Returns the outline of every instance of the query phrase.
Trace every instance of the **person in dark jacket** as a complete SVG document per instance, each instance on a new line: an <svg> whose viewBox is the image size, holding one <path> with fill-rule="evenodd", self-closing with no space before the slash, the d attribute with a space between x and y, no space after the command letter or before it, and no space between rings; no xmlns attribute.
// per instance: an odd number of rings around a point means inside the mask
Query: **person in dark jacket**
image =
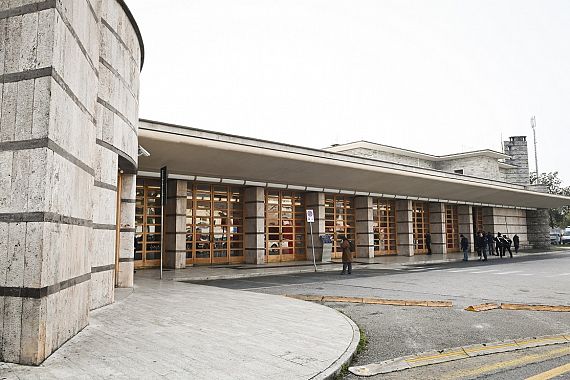
<svg viewBox="0 0 570 380"><path fill-rule="evenodd" d="M503 255L505 255L505 252L507 249L510 255L510 258L513 258L513 255L511 250L512 240L506 235L504 235L502 236L503 240Z"/></svg>
<svg viewBox="0 0 570 380"><path fill-rule="evenodd" d="M464 255L464 257L463 261L468 261L468 257L469 243L468 239L462 234L460 236L460 245Z"/></svg>
<svg viewBox="0 0 570 380"><path fill-rule="evenodd" d="M476 232L474 236L474 243L475 251L476 251L479 258L479 260L481 260L482 254L483 242L480 236L480 232Z"/></svg>
<svg viewBox="0 0 570 380"><path fill-rule="evenodd" d="M486 241L489 255L494 255L493 238L491 232L487 232L486 237Z"/></svg>
<svg viewBox="0 0 570 380"><path fill-rule="evenodd" d="M501 257L504 256L504 249L502 246L502 241L501 236L502 236L500 232L498 232L496 237L494 239L495 245L495 249L496 255Z"/></svg>
<svg viewBox="0 0 570 380"><path fill-rule="evenodd" d="M352 258L351 245L349 241L346 236L343 236L341 245L342 251L342 258L343 268L341 273L342 275L347 274L345 273L351 274L352 270Z"/></svg>
<svg viewBox="0 0 570 380"><path fill-rule="evenodd" d="M432 254L431 245L431 235L428 231L425 235L425 242L427 250L427 254L430 255Z"/></svg>
<svg viewBox="0 0 570 380"><path fill-rule="evenodd" d="M516 233L513 237L513 241L515 252L515 254L517 254L519 249L520 240L518 235Z"/></svg>
<svg viewBox="0 0 570 380"><path fill-rule="evenodd" d="M486 240L484 232L479 232L477 236L478 246L479 246L478 251L481 256L482 253L483 257L482 259L480 256L479 260L486 261L487 261L487 251Z"/></svg>

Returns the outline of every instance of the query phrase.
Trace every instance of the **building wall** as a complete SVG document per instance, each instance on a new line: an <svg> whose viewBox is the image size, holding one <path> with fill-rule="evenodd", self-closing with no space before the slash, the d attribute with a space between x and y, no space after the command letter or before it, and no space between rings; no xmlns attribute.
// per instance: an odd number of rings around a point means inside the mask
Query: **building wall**
<svg viewBox="0 0 570 380"><path fill-rule="evenodd" d="M527 219L527 210L492 207L483 207L483 228L485 232L491 232L494 236L499 233L508 235L511 239L516 234L519 236L521 249L530 247L528 234Z"/></svg>
<svg viewBox="0 0 570 380"><path fill-rule="evenodd" d="M505 170L505 180L510 183L527 185L525 184L529 184L529 175L528 152L526 136L514 136L509 138L509 141L503 141L504 153L510 155L512 158L507 160L504 162L517 166L517 168Z"/></svg>
<svg viewBox="0 0 570 380"><path fill-rule="evenodd" d="M340 152L340 153L358 156L362 157L390 162L424 168L436 169L434 161L425 160L412 157L385 152L368 149L364 148L357 148L355 149L351 149Z"/></svg>
<svg viewBox="0 0 570 380"><path fill-rule="evenodd" d="M499 168L497 159L491 157L481 156L469 157L436 162L435 168L439 170L452 173L456 170L463 170L463 174L476 177L496 180L500 180L501 176L499 172Z"/></svg>
<svg viewBox="0 0 570 380"><path fill-rule="evenodd" d="M87 325L90 308L112 302L114 251L114 238L116 219L116 181L119 152L102 154L97 143L101 113L97 105L100 91L99 81L107 81L100 67L100 57L117 50L106 43L101 45L101 15L107 13L110 25L117 25L117 34L127 44L138 40L132 26L123 15L125 11L117 0L60 0L51 2L25 1L0 2L0 290L0 316L3 322L0 326L0 361L28 364L39 364L56 349ZM121 146L130 158L136 157L136 133L126 134L115 131L109 148ZM132 110L136 107L118 87L116 96L110 100L118 110L124 109L136 126L137 114ZM120 57L108 59L116 73L128 65ZM117 114L113 114L108 125L117 126ZM134 82L139 79L137 74L129 77Z"/></svg>

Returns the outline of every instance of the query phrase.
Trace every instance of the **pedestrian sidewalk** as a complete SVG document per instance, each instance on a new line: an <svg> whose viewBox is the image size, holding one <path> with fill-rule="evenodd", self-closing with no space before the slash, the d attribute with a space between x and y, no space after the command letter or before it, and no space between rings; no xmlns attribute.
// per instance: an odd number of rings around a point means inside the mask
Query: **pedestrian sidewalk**
<svg viewBox="0 0 570 380"><path fill-rule="evenodd" d="M296 262L276 263L256 265L250 264L228 265L197 266L174 270L163 270L163 279L178 281L200 281L243 278L311 272L316 271L312 261L294 261ZM463 253L448 253L450 254L416 255L411 257L403 256L380 256L372 258L355 258L353 265L359 268L385 269L409 265L426 265L462 261ZM317 272L339 271L343 268L339 259L332 262L322 263L317 262ZM160 278L160 269L149 269L137 270L137 278ZM544 255L560 253L560 249L550 251L534 251L520 252L514 257L523 257ZM470 260L478 260L477 253L470 253ZM500 259L496 256L489 256L489 260Z"/></svg>
<svg viewBox="0 0 570 380"><path fill-rule="evenodd" d="M92 312L89 326L53 354L39 367L0 363L0 378L15 379L159 379L307 379L330 378L349 360L355 351L359 340L359 330L353 322L342 314L324 306L280 296L238 291L171 281L160 281L137 276L134 291L125 299L125 294L114 304Z"/></svg>

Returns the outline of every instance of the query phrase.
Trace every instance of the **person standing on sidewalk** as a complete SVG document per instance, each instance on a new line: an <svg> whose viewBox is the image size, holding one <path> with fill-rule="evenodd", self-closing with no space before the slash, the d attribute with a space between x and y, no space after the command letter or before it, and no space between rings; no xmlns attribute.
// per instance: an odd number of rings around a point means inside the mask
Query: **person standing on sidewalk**
<svg viewBox="0 0 570 380"><path fill-rule="evenodd" d="M462 234L460 236L460 245L464 255L463 261L468 261L468 257L469 243L468 239Z"/></svg>
<svg viewBox="0 0 570 380"><path fill-rule="evenodd" d="M513 237L513 241L515 252L515 254L518 254L519 247L520 241L519 237L516 233Z"/></svg>
<svg viewBox="0 0 570 380"><path fill-rule="evenodd" d="M493 241L493 237L491 233L492 232L487 232L486 237L486 242L488 249L488 254L490 255L494 255Z"/></svg>
<svg viewBox="0 0 570 380"><path fill-rule="evenodd" d="M486 261L487 261L487 247L486 240L484 232L479 232L477 238L479 246L478 251L482 253L483 257L481 258L480 256L479 260Z"/></svg>
<svg viewBox="0 0 570 380"><path fill-rule="evenodd" d="M428 231L425 235L425 242L427 249L427 255L432 255L431 244L431 235Z"/></svg>
<svg viewBox="0 0 570 380"><path fill-rule="evenodd" d="M345 273L351 274L352 270L352 257L351 246L350 242L346 236L343 236L342 239L341 247L342 251L342 258L343 268L341 274L342 275L347 274Z"/></svg>

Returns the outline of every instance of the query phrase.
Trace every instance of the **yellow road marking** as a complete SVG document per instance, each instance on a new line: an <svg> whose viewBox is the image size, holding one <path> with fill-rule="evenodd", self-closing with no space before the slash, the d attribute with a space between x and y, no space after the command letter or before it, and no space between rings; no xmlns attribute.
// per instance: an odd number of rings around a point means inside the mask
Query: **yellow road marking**
<svg viewBox="0 0 570 380"><path fill-rule="evenodd" d="M569 363L542 373L536 375L531 377L527 378L527 380L547 380L559 376L568 372L570 372L570 363Z"/></svg>
<svg viewBox="0 0 570 380"><path fill-rule="evenodd" d="M481 367L481 366L468 370L461 370L452 372L445 374L440 378L445 379L457 379L475 377L502 369L519 366L526 364L544 361L549 359L567 355L570 354L570 346L552 350L539 354L528 355L515 359L499 362Z"/></svg>
<svg viewBox="0 0 570 380"><path fill-rule="evenodd" d="M563 340L567 339L563 336L553 336L555 337L550 337L534 339L530 339L518 341L516 342L520 345L521 344L523 345L529 343L536 343L540 342L553 341Z"/></svg>
<svg viewBox="0 0 570 380"><path fill-rule="evenodd" d="M466 353L462 350L458 350L456 351L448 352L436 355L424 356L422 356L408 359L404 360L409 363L415 363L420 361L431 360L435 359L461 355L462 356L466 356Z"/></svg>
<svg viewBox="0 0 570 380"><path fill-rule="evenodd" d="M491 345L475 348L465 348L463 349L467 352L476 352L490 350L507 347L517 347L519 346L515 343L506 343L508 344Z"/></svg>

